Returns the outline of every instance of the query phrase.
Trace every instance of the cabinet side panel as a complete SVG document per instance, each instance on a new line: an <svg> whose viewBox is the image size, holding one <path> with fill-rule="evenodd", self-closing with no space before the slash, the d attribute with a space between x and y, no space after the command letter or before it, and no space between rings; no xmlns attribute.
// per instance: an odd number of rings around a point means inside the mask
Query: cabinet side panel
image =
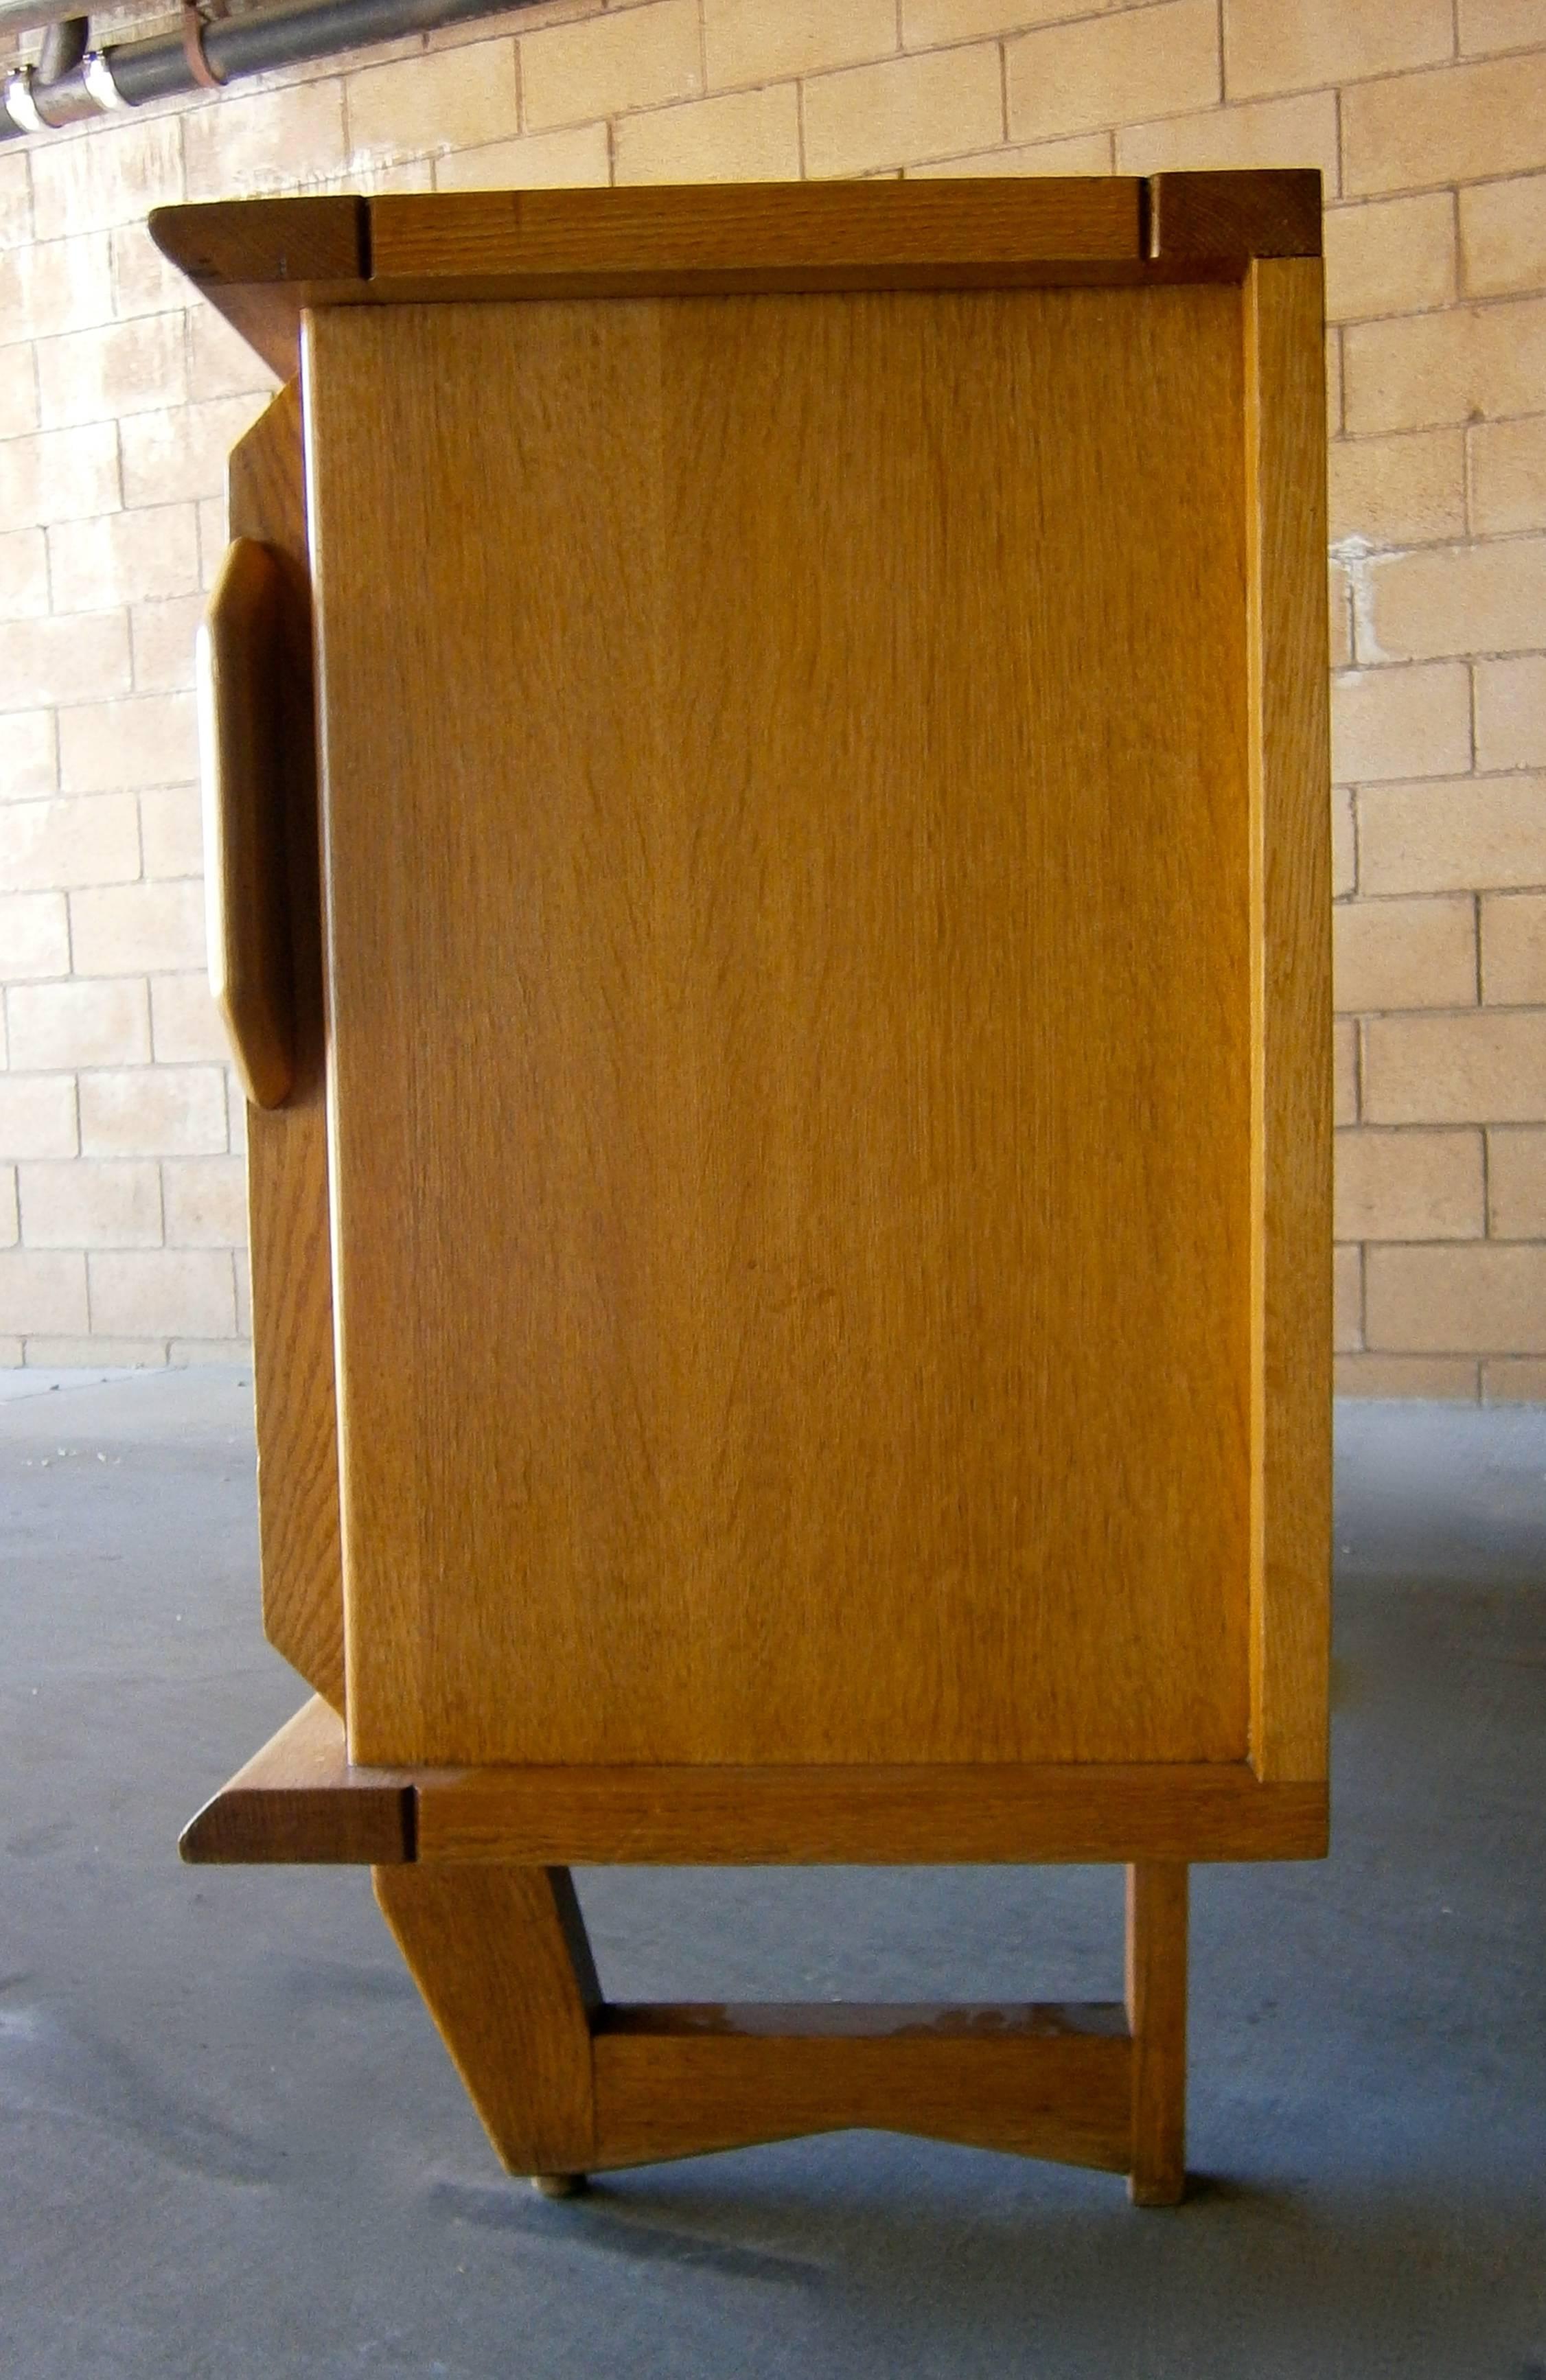
<svg viewBox="0 0 1546 2380"><path fill-rule="evenodd" d="M1332 1502L1332 978L1322 335L1323 297L1320 259L1257 260L1246 282L1248 520L1249 540L1253 895L1253 1205L1252 1762L1264 1780L1321 1780L1327 1767Z"/></svg>
<svg viewBox="0 0 1546 2380"><path fill-rule="evenodd" d="M285 706L286 871L297 1014L297 1080L285 1108L247 1110L248 1178L263 1625L271 1643L336 1710L344 1710L344 1642L322 1016L321 945L310 597L299 391L291 382L234 450L229 471L230 533L260 539L283 556L288 572L285 683L275 696Z"/></svg>
<svg viewBox="0 0 1546 2380"><path fill-rule="evenodd" d="M1225 1761L1245 1756L1248 1696L1249 1007L1241 329L1237 288L1186 287L336 310L309 326L308 432L323 673L334 1151L351 1746L366 1761Z"/></svg>

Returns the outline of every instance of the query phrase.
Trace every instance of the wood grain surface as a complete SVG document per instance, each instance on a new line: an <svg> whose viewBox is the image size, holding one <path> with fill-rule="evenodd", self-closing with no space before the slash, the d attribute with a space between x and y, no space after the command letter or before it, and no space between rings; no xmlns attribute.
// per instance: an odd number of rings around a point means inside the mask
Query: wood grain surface
<svg viewBox="0 0 1546 2380"><path fill-rule="evenodd" d="M371 278L385 284L496 278L512 295L663 295L785 289L792 273L802 289L897 286L927 275L927 286L998 283L1052 263L1135 262L1140 256L1140 184L1135 179L1039 176L890 185L849 181L789 185L732 184L603 189L484 191L430 196L386 195L371 203Z"/></svg>
<svg viewBox="0 0 1546 2380"><path fill-rule="evenodd" d="M275 686L281 669L286 583L280 559L260 540L237 536L228 545L211 592L198 638L198 689L209 983L243 1090L250 1103L268 1110L284 1105L294 1081L294 1006L285 879L283 751L277 747Z"/></svg>
<svg viewBox="0 0 1546 2380"><path fill-rule="evenodd" d="M284 382L298 371L300 316L305 306L353 290L362 294L369 288L369 201L359 196L334 196L234 200L152 209L147 221L151 237Z"/></svg>
<svg viewBox="0 0 1546 2380"><path fill-rule="evenodd" d="M286 1106L274 1112L249 1107L248 1176L263 1621L268 1638L311 1686L343 1709L344 1650L324 1080L315 744L312 708L311 618L299 392L295 384L282 391L232 453L227 479L232 535L261 540L285 570L284 662L273 691L285 761L283 836L292 1002L292 1077Z"/></svg>
<svg viewBox="0 0 1546 2380"><path fill-rule="evenodd" d="M1149 252L1152 258L1179 262L1224 258L1241 265L1254 257L1319 257L1321 252L1321 176L1316 168L1250 172L1223 171L1164 172L1151 176L1149 183Z"/></svg>
<svg viewBox="0 0 1546 2380"><path fill-rule="evenodd" d="M201 288L275 283L303 289L317 284L367 278L370 272L370 200L341 194L236 200L152 209L148 229L155 245Z"/></svg>
<svg viewBox="0 0 1546 2380"><path fill-rule="evenodd" d="M421 1857L447 1862L530 1858L594 1863L736 1864L1124 1861L1321 1857L1327 1842L1324 1784L1263 1786L1245 1763L1118 1767L1008 1768L988 1764L839 1767L542 1767L416 1774Z"/></svg>
<svg viewBox="0 0 1546 2380"><path fill-rule="evenodd" d="M1249 1081L1239 299L1206 287L323 312L309 327L310 463L322 616L351 1744L372 1762L1235 1761L1246 1750Z"/></svg>
<svg viewBox="0 0 1546 2380"><path fill-rule="evenodd" d="M1314 172L1273 170L1159 174L1149 177L966 177L938 182L734 185L225 200L152 210L152 238L283 378L297 370L305 308L460 298L491 300L581 296L615 297L761 290L1139 282L1185 274L1237 278L1251 256L1320 253L1320 182Z"/></svg>
<svg viewBox="0 0 1546 2380"><path fill-rule="evenodd" d="M416 1854L414 1783L403 1774L348 1767L341 1719L319 1695L306 1704L190 1821L179 1842L180 1856L189 1864L371 1864L409 1862Z"/></svg>
<svg viewBox="0 0 1546 2380"><path fill-rule="evenodd" d="M573 1887L566 1870L509 1866L452 1872L423 1865L377 1867L372 1877L375 1896L497 2152L509 2170L533 2175L582 2174L592 2159L594 2141L590 2022L601 1997Z"/></svg>
<svg viewBox="0 0 1546 2380"><path fill-rule="evenodd" d="M1131 2052L1118 2007L753 2006L604 2009L594 2034L595 2168L605 2168L854 2127L896 2131L1115 2171L1126 2170L1131 2152Z"/></svg>
<svg viewBox="0 0 1546 2380"><path fill-rule="evenodd" d="M1142 276L1144 185L1137 179L1038 177L910 185L841 182L462 193L432 196L218 201L153 210L151 237L282 378L298 369L301 312L310 306L397 303L440 297L505 300L561 296L639 296L786 288L977 285Z"/></svg>
<svg viewBox="0 0 1546 2380"><path fill-rule="evenodd" d="M835 1768L513 1768L467 1771L348 1767L342 1719L319 1696L275 1735L201 1814L185 1839L185 1857L229 1863L352 1858L354 1816L342 1816L321 1799L330 1790L355 1800L366 1790L408 1799L396 1852L371 1839L373 1862L419 1857L431 1864L508 1864L1108 1861L1320 1856L1325 1848L1325 1787L1260 1784L1247 1763L1121 1769L1007 1769L987 1766Z"/></svg>
<svg viewBox="0 0 1546 2380"><path fill-rule="evenodd" d="M1328 692L1323 555L1325 545L1321 265L1313 259L1259 261L1246 280L1248 575L1252 839L1253 1165L1252 1301L1252 1759L1264 1779L1324 1778L1328 1740L1332 1501L1332 998Z"/></svg>

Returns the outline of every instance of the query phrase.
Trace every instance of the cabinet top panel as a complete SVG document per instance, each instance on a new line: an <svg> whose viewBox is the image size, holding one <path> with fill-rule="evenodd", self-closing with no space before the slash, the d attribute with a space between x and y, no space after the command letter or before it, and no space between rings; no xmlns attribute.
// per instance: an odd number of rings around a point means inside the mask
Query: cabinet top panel
<svg viewBox="0 0 1546 2380"><path fill-rule="evenodd" d="M301 311L323 306L481 299L1022 285L1237 278L1252 257L1320 253L1320 175L1298 170L1097 178L988 178L921 183L767 184L236 200L155 210L150 225L154 241L282 376L297 370Z"/></svg>

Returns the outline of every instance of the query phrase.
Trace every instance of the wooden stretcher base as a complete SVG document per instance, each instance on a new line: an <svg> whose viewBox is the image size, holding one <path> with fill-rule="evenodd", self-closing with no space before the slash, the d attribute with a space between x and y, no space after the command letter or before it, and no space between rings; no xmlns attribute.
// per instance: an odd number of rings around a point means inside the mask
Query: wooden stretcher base
<svg viewBox="0 0 1546 2380"><path fill-rule="evenodd" d="M901 2131L1126 2174L1135 2204L1175 2204L1184 2192L1187 1868L1154 1863L1128 1868L1126 2003L998 2006L612 2004L602 1999L568 1869L488 1865L435 1867L416 1864L374 1869L376 1897L502 2162L555 2195L593 2172L853 2127Z"/></svg>
<svg viewBox="0 0 1546 2380"><path fill-rule="evenodd" d="M1247 1769L1187 1770L1163 1781L1141 1771L386 1771L350 1767L341 1720L314 1699L189 1824L181 1849L190 1862L330 1862L371 1864L378 1901L503 2163L555 2194L591 2172L855 2126L902 2131L1127 2174L1136 2204L1174 2204L1183 2193L1188 1858L1314 1855L1325 1847L1324 1789L1258 1784ZM1127 1865L1125 2002L996 2006L613 2004L603 1999L567 1860L620 1862L1108 1860Z"/></svg>

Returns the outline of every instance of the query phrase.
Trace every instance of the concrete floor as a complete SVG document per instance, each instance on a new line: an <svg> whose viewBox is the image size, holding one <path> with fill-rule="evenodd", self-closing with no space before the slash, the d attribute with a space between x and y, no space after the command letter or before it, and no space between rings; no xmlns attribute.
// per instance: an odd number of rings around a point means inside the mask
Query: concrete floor
<svg viewBox="0 0 1546 2380"><path fill-rule="evenodd" d="M1335 1851L1326 1865L1195 1870L1191 2199L1175 2213L1133 2214L1118 2180L881 2135L852 2134L636 2172L576 2203L550 2205L501 2176L356 1871L187 1871L173 1852L179 1824L299 1699L257 1632L251 1445L245 1380L188 1372L47 1388L36 1374L0 1377L0 2372L28 2380L280 2380L280 2375L641 2380L1546 2380L1546 1413L1366 1406L1343 1415ZM1107 1871L591 1872L580 1881L608 1987L632 1996L1103 1997L1118 1988L1118 1884Z"/></svg>

